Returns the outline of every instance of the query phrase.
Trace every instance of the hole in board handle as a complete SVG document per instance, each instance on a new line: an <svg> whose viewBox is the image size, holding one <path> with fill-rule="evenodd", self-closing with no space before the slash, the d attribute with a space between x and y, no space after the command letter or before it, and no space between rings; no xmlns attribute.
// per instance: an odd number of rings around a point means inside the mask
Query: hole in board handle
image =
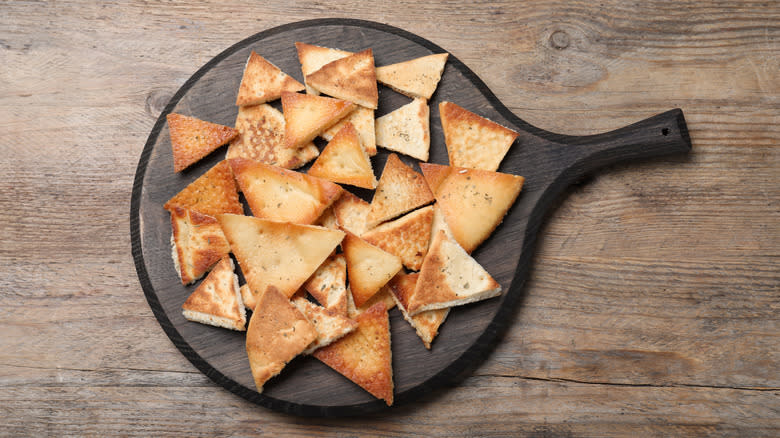
<svg viewBox="0 0 780 438"><path fill-rule="evenodd" d="M663 128L661 131L661 132L663 136L667 136L669 133L669 129L667 128Z"/></svg>

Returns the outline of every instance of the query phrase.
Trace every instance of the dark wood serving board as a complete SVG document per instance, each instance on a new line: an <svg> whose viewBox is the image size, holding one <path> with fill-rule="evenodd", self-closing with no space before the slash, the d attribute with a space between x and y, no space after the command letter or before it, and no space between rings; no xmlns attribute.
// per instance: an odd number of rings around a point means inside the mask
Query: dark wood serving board
<svg viewBox="0 0 780 438"><path fill-rule="evenodd" d="M225 50L194 74L178 91L158 119L148 139L137 168L131 202L131 234L133 254L140 282L156 318L176 346L195 366L221 386L249 400L273 409L300 415L352 415L386 408L385 404L312 357L298 357L281 374L267 383L262 394L256 392L244 346L245 334L186 321L181 313L181 305L196 286L182 287L170 256L170 219L162 204L224 157L224 147L181 174L174 174L165 114L176 112L231 126L236 116L235 97L248 54L254 50L302 82L295 41L356 51L372 47L376 65L381 66L445 50L428 41L400 29L372 22L342 19L326 19L294 23L261 32ZM581 137L553 134L529 125L509 111L466 66L450 54L441 82L430 102L431 148L429 162L448 164L437 105L446 99L521 133L498 170L527 178L520 196L495 233L472 254L504 288L500 297L453 309L429 352L396 308L390 312L396 407L444 385L457 380L481 362L499 339L523 295L523 286L530 266L537 231L549 208L566 187L586 174L616 162L690 151L691 145L682 111L675 109L610 133ZM408 98L380 85L378 117L408 102ZM371 161L379 177L388 153L380 148L379 154ZM371 192L349 189L370 201ZM415 160L403 156L404 161L419 170Z"/></svg>

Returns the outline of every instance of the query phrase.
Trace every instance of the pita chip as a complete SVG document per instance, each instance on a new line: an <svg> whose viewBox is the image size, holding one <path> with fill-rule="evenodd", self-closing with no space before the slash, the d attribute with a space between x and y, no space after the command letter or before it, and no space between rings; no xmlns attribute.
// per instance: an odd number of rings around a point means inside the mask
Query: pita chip
<svg viewBox="0 0 780 438"><path fill-rule="evenodd" d="M405 274L399 273L389 284L394 299L404 317L413 327L427 349L431 349L431 343L438 333L439 328L446 318L450 309L446 308L426 311L419 313L414 316L409 316L407 309L410 299L413 294L420 273Z"/></svg>
<svg viewBox="0 0 780 438"><path fill-rule="evenodd" d="M317 269L343 239L344 233L338 230L332 230L316 226L279 222L242 215L224 214L217 217L249 287L252 294L259 297L272 285L287 297L291 297Z"/></svg>
<svg viewBox="0 0 780 438"><path fill-rule="evenodd" d="M283 92L281 98L285 123L284 146L290 148L298 148L310 142L321 133L335 124L356 108L356 104L344 100L327 97L288 92Z"/></svg>
<svg viewBox="0 0 780 438"><path fill-rule="evenodd" d="M347 316L347 302L346 273L347 265L343 254L329 256L315 272L306 282L304 286L307 292L313 296L322 306L341 315Z"/></svg>
<svg viewBox="0 0 780 438"><path fill-rule="evenodd" d="M321 215L340 195L343 189L339 186L329 181L299 172L241 158L229 160L239 186L245 197L254 216L279 221L284 221L302 224L313 224Z"/></svg>
<svg viewBox="0 0 780 438"><path fill-rule="evenodd" d="M388 285L383 287L359 308L355 306L351 291L349 287L347 287L348 294L347 305L347 316L353 319L370 308L378 303L384 303L388 311L395 307L396 303L392 296L392 294Z"/></svg>
<svg viewBox="0 0 780 438"><path fill-rule="evenodd" d="M432 202L435 198L421 174L417 172L402 162L396 154L390 154L386 163L374 194L366 221L368 230L380 223L399 216L416 208Z"/></svg>
<svg viewBox="0 0 780 438"><path fill-rule="evenodd" d="M239 88L236 101L236 105L241 106L257 105L279 99L282 91L296 92L304 90L304 85L282 71L276 66L252 50L247 61Z"/></svg>
<svg viewBox="0 0 780 438"><path fill-rule="evenodd" d="M359 197L346 190L345 189L340 197L332 206L333 211L338 223L338 227L343 230L351 232L356 235L361 235L366 229L366 219L371 205Z"/></svg>
<svg viewBox="0 0 780 438"><path fill-rule="evenodd" d="M426 99L416 98L413 101L395 110L376 119L375 123L376 139L377 145L412 157L422 161L428 161L430 143L429 108Z"/></svg>
<svg viewBox="0 0 780 438"><path fill-rule="evenodd" d="M318 46L299 42L295 43L305 83L307 82L307 76L315 72L327 64L334 61L348 56L354 53L337 49ZM306 88L307 94L318 95L318 91L306 84Z"/></svg>
<svg viewBox="0 0 780 438"><path fill-rule="evenodd" d="M393 221L384 223L364 233L361 237L365 241L401 258L403 265L411 270L418 271L427 252L431 234L431 230L434 212L431 205L412 212Z"/></svg>
<svg viewBox="0 0 780 438"><path fill-rule="evenodd" d="M182 190L164 204L164 208L169 211L176 207L197 211L203 214L211 216L222 213L232 213L239 214L243 212L243 208L239 200L236 184L229 164L225 161L221 161Z"/></svg>
<svg viewBox="0 0 780 438"><path fill-rule="evenodd" d="M324 65L316 71L307 75L306 80L307 85L324 94L340 99L350 101L367 108L376 109L378 101L378 94L373 53L371 48L336 60Z"/></svg>
<svg viewBox="0 0 780 438"><path fill-rule="evenodd" d="M361 307L401 270L402 264L400 257L389 253L365 241L348 231L342 243L342 247L347 265L347 274L354 302L357 307Z"/></svg>
<svg viewBox="0 0 780 438"><path fill-rule="evenodd" d="M310 142L298 148L287 148L284 144L285 121L281 112L266 103L254 106L239 107L235 125L239 135L229 144L226 159L239 158L245 158L289 169L299 168L318 156L319 150L314 144Z"/></svg>
<svg viewBox="0 0 780 438"><path fill-rule="evenodd" d="M290 302L289 298L271 286L259 299L249 323L246 335L246 348L251 370L258 392L262 392L264 384L273 377L279 374L286 364L306 349L318 336L315 328L299 310Z"/></svg>
<svg viewBox="0 0 780 438"><path fill-rule="evenodd" d="M498 169L500 163L519 134L487 119L477 115L451 102L440 102L439 109L450 165L494 171Z"/></svg>
<svg viewBox="0 0 780 438"><path fill-rule="evenodd" d="M175 172L180 172L201 159L219 147L227 143L237 136L238 132L234 128L201 120L196 118L170 112L166 117L169 129Z"/></svg>
<svg viewBox="0 0 780 438"><path fill-rule="evenodd" d="M375 110L359 106L337 123L320 134L321 137L328 141L332 140L336 133L347 123L351 123L357 131L361 144L370 157L377 154L374 111Z"/></svg>
<svg viewBox="0 0 780 438"><path fill-rule="evenodd" d="M394 64L375 68L377 81L411 98L423 98L429 100L437 87L442 75L448 57L446 53L425 56Z"/></svg>
<svg viewBox="0 0 780 438"><path fill-rule="evenodd" d="M420 166L427 182L433 193L452 234L460 245L470 254L489 236L502 221L504 216L515 201L522 188L524 177L505 173L425 163L421 163Z"/></svg>
<svg viewBox="0 0 780 438"><path fill-rule="evenodd" d="M339 227L337 219L333 210L333 204L330 205L320 216L315 223L315 225L319 225L327 228L334 229L338 229ZM340 195L339 199L342 197Z"/></svg>
<svg viewBox="0 0 780 438"><path fill-rule="evenodd" d="M308 170L308 174L334 182L370 189L375 189L377 182L371 164L370 158L365 150L361 145L357 132L351 123L347 123L325 147L318 158Z"/></svg>
<svg viewBox="0 0 780 438"><path fill-rule="evenodd" d="M393 402L393 388L392 355L388 313L384 303L378 303L355 318L358 324L356 330L337 341L312 353L318 359L364 389L375 397L385 400L389 407Z"/></svg>
<svg viewBox="0 0 780 438"><path fill-rule="evenodd" d="M194 211L175 207L170 210L172 229L171 241L174 264L183 284L187 285L199 279L224 257L230 253L230 247L217 220L213 217Z"/></svg>
<svg viewBox="0 0 780 438"><path fill-rule="evenodd" d="M310 354L320 348L331 344L356 329L358 324L353 320L330 309L328 309L313 303L302 297L297 297L291 301L316 329L318 336L303 352L303 354Z"/></svg>
<svg viewBox="0 0 780 438"><path fill-rule="evenodd" d="M234 265L230 257L225 257L219 262L204 280L187 299L182 306L184 317L188 320L244 332L246 325L246 314L239 290L238 277L234 273Z"/></svg>

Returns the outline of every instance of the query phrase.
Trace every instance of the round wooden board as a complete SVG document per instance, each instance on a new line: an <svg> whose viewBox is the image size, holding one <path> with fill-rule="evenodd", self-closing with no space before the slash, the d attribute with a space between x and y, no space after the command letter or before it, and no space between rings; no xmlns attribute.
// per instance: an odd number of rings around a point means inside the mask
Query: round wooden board
<svg viewBox="0 0 780 438"><path fill-rule="evenodd" d="M180 306L197 285L182 286L172 264L170 240L171 224L163 203L224 158L224 147L179 175L173 172L171 150L165 115L172 111L232 127L238 110L234 103L246 60L252 49L302 82L295 41L353 51L372 48L377 67L446 50L403 30L372 22L340 19L327 19L294 23L261 32L225 50L194 74L174 96L155 124L138 164L131 205L131 233L134 257L141 285L158 321L179 350L198 368L218 384L251 401L278 411L310 416L351 415L387 408L385 404L312 357L297 357L280 374L265 385L263 394L256 392L245 350L245 334L184 320ZM582 166L587 148L576 149L561 147L577 138L558 136L533 128L509 112L467 67L451 55L437 90L430 101L431 148L429 162L447 164L448 160L438 112L438 103L449 100L496 122L522 132L498 171L526 176L526 184L514 206L490 238L472 254L502 286L502 296L452 310L429 351L396 308L390 312L396 407L459 378L479 364L497 341L522 295L522 286L529 267L535 231L552 200L572 178L609 161L598 155L591 166ZM380 85L378 117L406 103L411 99ZM388 153L382 148L372 162L379 177ZM348 189L370 201L371 192ZM415 159L401 158L419 171ZM569 170L570 178L559 178Z"/></svg>

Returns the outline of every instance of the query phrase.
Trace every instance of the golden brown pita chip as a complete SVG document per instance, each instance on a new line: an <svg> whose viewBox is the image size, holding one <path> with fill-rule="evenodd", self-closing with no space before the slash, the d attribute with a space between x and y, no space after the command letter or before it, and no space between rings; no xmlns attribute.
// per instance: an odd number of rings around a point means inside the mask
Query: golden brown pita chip
<svg viewBox="0 0 780 438"><path fill-rule="evenodd" d="M262 392L263 386L269 379L279 374L286 364L299 354L312 342L317 338L317 332L315 328L297 308L290 302L288 298L274 287L270 287L260 298L250 320L246 336L246 348L251 370L258 392Z"/></svg>
<svg viewBox="0 0 780 438"><path fill-rule="evenodd" d="M498 169L500 163L519 134L511 130L473 113L451 102L443 102L438 105L449 158L450 165L494 171Z"/></svg>
<svg viewBox="0 0 780 438"><path fill-rule="evenodd" d="M349 113L355 109L356 105L351 102L327 97L287 92L283 92L281 96L285 126L284 146L290 148L298 148L310 142L321 133L335 124Z"/></svg>
<svg viewBox="0 0 780 438"><path fill-rule="evenodd" d="M305 83L308 75L318 70L323 66L338 59L346 57L354 53L337 49L318 46L299 42L295 43ZM318 91L306 84L307 94L319 95Z"/></svg>
<svg viewBox="0 0 780 438"><path fill-rule="evenodd" d="M164 208L169 211L176 207L197 211L203 214L211 216L222 213L233 213L238 214L243 212L243 208L239 202L236 184L229 164L225 161L221 161L182 190L164 204Z"/></svg>
<svg viewBox="0 0 780 438"><path fill-rule="evenodd" d="M315 357L376 397L385 400L389 407L393 402L393 378L391 345L388 313L383 303L379 303L355 318L359 326L356 330L330 345L319 349L313 353Z"/></svg>
<svg viewBox="0 0 780 438"><path fill-rule="evenodd" d="M377 183L368 154L361 145L357 132L351 123L347 123L325 147L318 158L309 169L308 174L334 182L370 189L374 189Z"/></svg>
<svg viewBox="0 0 780 438"><path fill-rule="evenodd" d="M411 98L418 98L430 99L440 80L448 57L446 53L425 56L394 64L375 68L377 81Z"/></svg>
<svg viewBox="0 0 780 438"><path fill-rule="evenodd" d="M386 163L375 192L366 221L368 230L380 223L399 216L411 210L424 205L433 201L434 197L421 174L415 171L400 160L396 154L390 154Z"/></svg>
<svg viewBox="0 0 780 438"><path fill-rule="evenodd" d="M172 247L172 255L176 269L184 285L191 283L200 278L218 262L230 252L230 247L217 220L213 217L178 207L170 209L172 229L171 241Z"/></svg>
<svg viewBox="0 0 780 438"><path fill-rule="evenodd" d="M336 184L326 180L298 172L242 158L238 158L229 160L239 186L245 197L254 216L279 221L286 221L301 224L310 224L316 221L320 216L341 194L342 188Z"/></svg>
<svg viewBox="0 0 780 438"><path fill-rule="evenodd" d="M296 92L304 90L304 85L280 70L280 69L254 51L252 51L247 61L239 88L235 105L242 106L257 105L279 99L282 91Z"/></svg>
<svg viewBox="0 0 780 438"><path fill-rule="evenodd" d="M187 320L240 331L246 330L246 314L239 290L238 283L238 278L234 273L234 266L230 257L225 257L218 263L206 278L187 299L182 306L183 315Z"/></svg>
<svg viewBox="0 0 780 438"><path fill-rule="evenodd" d="M338 221L333 210L333 204L330 205L320 216L314 224L317 225L332 229L339 229ZM342 197L340 195L339 199Z"/></svg>
<svg viewBox="0 0 780 438"><path fill-rule="evenodd" d="M282 113L266 103L257 106L239 107L236 122L236 129L240 134L229 144L226 159L245 158L289 169L299 168L319 155L319 150L314 144L310 142L299 148L287 148L284 144L285 121Z"/></svg>
<svg viewBox="0 0 780 438"><path fill-rule="evenodd" d="M387 283L395 274L401 270L402 266L400 257L391 254L365 241L353 234L347 232L342 243L342 247L347 263L347 274L355 305L360 308Z"/></svg>
<svg viewBox="0 0 780 438"><path fill-rule="evenodd" d="M444 231L440 231L434 238L423 263L415 289L406 307L410 316L414 316L422 312L437 309L441 309L475 302L500 295L501 287L483 267L475 260L454 240L448 237Z"/></svg>
<svg viewBox="0 0 780 438"><path fill-rule="evenodd" d="M170 112L166 117L169 129L173 155L174 171L178 173L201 159L219 147L227 143L238 135L237 131L230 127L201 120L196 118Z"/></svg>
<svg viewBox="0 0 780 438"><path fill-rule="evenodd" d="M353 319L370 308L378 303L384 303L388 311L395 307L396 303L392 296L389 286L385 285L375 294L359 308L355 306L351 291L349 287L347 287L347 316Z"/></svg>
<svg viewBox="0 0 780 438"><path fill-rule="evenodd" d="M426 99L415 98L413 101L391 112L380 117L375 120L376 141L377 145L415 158L422 161L428 161L430 143L429 108Z"/></svg>
<svg viewBox="0 0 780 438"><path fill-rule="evenodd" d="M321 227L280 222L240 215L224 214L217 217L251 291L255 296L261 296L271 285L288 297L292 296L317 269L342 240L344 233L337 230L332 230Z"/></svg>
<svg viewBox="0 0 780 438"><path fill-rule="evenodd" d="M408 274L399 273L389 284L394 299L404 317L415 329L417 334L421 339L427 349L431 349L431 343L438 333L439 328L446 318L449 312L449 308L425 311L410 317L406 309L409 304L409 300L413 294L419 275L418 273Z"/></svg>
<svg viewBox="0 0 780 438"><path fill-rule="evenodd" d="M524 180L521 176L490 171L424 163L419 164L452 234L461 246L470 253L494 231L516 199L521 190Z"/></svg>
<svg viewBox="0 0 780 438"><path fill-rule="evenodd" d="M331 62L323 66L316 71L306 76L306 84L320 92L336 98L353 102L367 108L376 109L378 101L378 94L373 53L371 48L365 50Z"/></svg>
<svg viewBox="0 0 780 438"><path fill-rule="evenodd" d="M293 298L292 302L301 312L314 326L318 334L317 339L310 344L303 352L303 354L310 354L320 348L331 344L357 328L357 322L335 311L315 304L302 297Z"/></svg>
<svg viewBox="0 0 780 438"><path fill-rule="evenodd" d="M366 230L366 221L367 215L370 209L370 204L345 189L340 197L332 206L334 214L337 219L338 225L342 230L351 232L359 236Z"/></svg>
<svg viewBox="0 0 780 438"><path fill-rule="evenodd" d="M347 123L351 123L357 131L361 144L370 157L377 154L374 111L375 110L359 106L337 123L320 134L321 137L328 141L332 140L336 133Z"/></svg>
<svg viewBox="0 0 780 438"><path fill-rule="evenodd" d="M393 221L384 223L372 229L361 235L362 239L392 254L399 256L406 267L411 270L419 270L429 245L434 212L431 205L412 212Z"/></svg>
<svg viewBox="0 0 780 438"><path fill-rule="evenodd" d="M338 314L346 316L347 314L346 260L342 254L329 256L308 280L304 285L305 289L324 307L334 311Z"/></svg>

